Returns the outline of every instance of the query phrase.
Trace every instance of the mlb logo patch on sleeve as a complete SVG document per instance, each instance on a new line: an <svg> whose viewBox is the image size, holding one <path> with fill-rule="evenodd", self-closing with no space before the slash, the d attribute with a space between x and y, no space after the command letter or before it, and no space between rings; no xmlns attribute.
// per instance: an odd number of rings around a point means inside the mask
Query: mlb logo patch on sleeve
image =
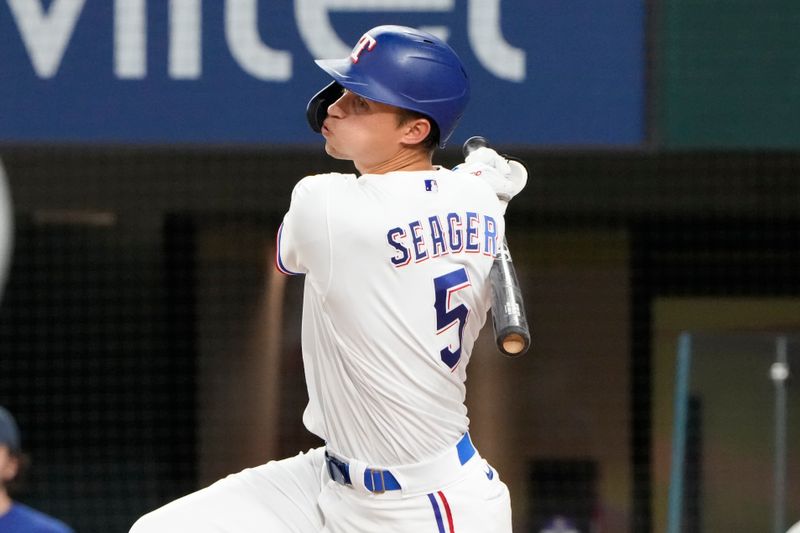
<svg viewBox="0 0 800 533"><path fill-rule="evenodd" d="M438 185L436 180L434 179L426 179L425 181L424 179L425 186L425 190L429 192L438 192Z"/></svg>

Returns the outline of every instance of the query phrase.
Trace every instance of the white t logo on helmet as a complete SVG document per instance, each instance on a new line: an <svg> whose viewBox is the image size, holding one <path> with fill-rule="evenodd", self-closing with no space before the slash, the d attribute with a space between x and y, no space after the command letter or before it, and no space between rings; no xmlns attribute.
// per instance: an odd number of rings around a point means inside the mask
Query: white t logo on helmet
<svg viewBox="0 0 800 533"><path fill-rule="evenodd" d="M376 39L368 34L364 34L359 40L351 52L350 57L353 63L357 63L361 54L365 50L370 51L374 48L377 43Z"/></svg>

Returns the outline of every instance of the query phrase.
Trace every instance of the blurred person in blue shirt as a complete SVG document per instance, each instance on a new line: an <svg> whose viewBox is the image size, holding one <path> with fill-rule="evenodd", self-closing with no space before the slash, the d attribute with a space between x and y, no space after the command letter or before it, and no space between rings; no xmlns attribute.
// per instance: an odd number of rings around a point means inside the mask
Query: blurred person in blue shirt
<svg viewBox="0 0 800 533"><path fill-rule="evenodd" d="M74 533L68 525L39 511L12 499L10 489L20 472L26 460L21 448L21 442L19 430L15 420L8 410L0 406L0 533Z"/></svg>

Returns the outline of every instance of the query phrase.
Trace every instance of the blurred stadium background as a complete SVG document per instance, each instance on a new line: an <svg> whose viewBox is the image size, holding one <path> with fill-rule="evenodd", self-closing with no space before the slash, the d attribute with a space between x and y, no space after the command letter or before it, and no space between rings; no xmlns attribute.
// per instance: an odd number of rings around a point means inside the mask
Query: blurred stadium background
<svg viewBox="0 0 800 533"><path fill-rule="evenodd" d="M800 518L800 406L797 389L770 378L778 338L788 339L783 355L791 373L800 363L800 214L800 4L786 0L531 1L527 0L151 1L7 0L0 5L0 154L14 211L2 228L13 236L13 253L0 307L0 403L16 414L33 465L20 499L65 520L79 532L124 531L145 511L238 470L320 444L300 423L306 399L298 344L302 280L278 276L273 268L274 238L294 183L306 174L352 169L329 159L305 122L305 103L326 81L311 59L344 55L365 29L385 22L416 26L442 33L463 57L473 81L473 104L438 162L448 167L460 161L460 142L477 133L528 162L533 178L508 211L508 235L527 302L534 348L518 361L500 357L487 330L473 356L467 397L476 445L495 464L512 490L515 531L542 532L561 515L583 533L645 533L667 531L676 427L685 438L685 462L681 464L681 531L781 531ZM695 349L681 426L674 411L679 334L688 330L704 339ZM783 424L788 455L781 464L776 428ZM784 479L782 497L772 483L781 471ZM789 409L777 409L779 388Z"/></svg>

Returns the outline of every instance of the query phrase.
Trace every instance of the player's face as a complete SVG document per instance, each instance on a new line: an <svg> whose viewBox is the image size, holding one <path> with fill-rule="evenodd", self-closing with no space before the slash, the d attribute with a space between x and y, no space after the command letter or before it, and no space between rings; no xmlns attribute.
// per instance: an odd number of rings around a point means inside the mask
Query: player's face
<svg viewBox="0 0 800 533"><path fill-rule="evenodd" d="M3 487L16 476L18 467L18 460L10 451L8 447L4 445L0 445L0 487Z"/></svg>
<svg viewBox="0 0 800 533"><path fill-rule="evenodd" d="M409 151L408 139L409 127L408 123L400 124L400 110L392 106L369 100L349 91L345 91L343 95L328 108L328 116L324 122L322 133L326 140L326 152L334 158L354 161L357 169L363 173L372 172L379 173L408 167L404 164L410 152L416 154L418 150Z"/></svg>

